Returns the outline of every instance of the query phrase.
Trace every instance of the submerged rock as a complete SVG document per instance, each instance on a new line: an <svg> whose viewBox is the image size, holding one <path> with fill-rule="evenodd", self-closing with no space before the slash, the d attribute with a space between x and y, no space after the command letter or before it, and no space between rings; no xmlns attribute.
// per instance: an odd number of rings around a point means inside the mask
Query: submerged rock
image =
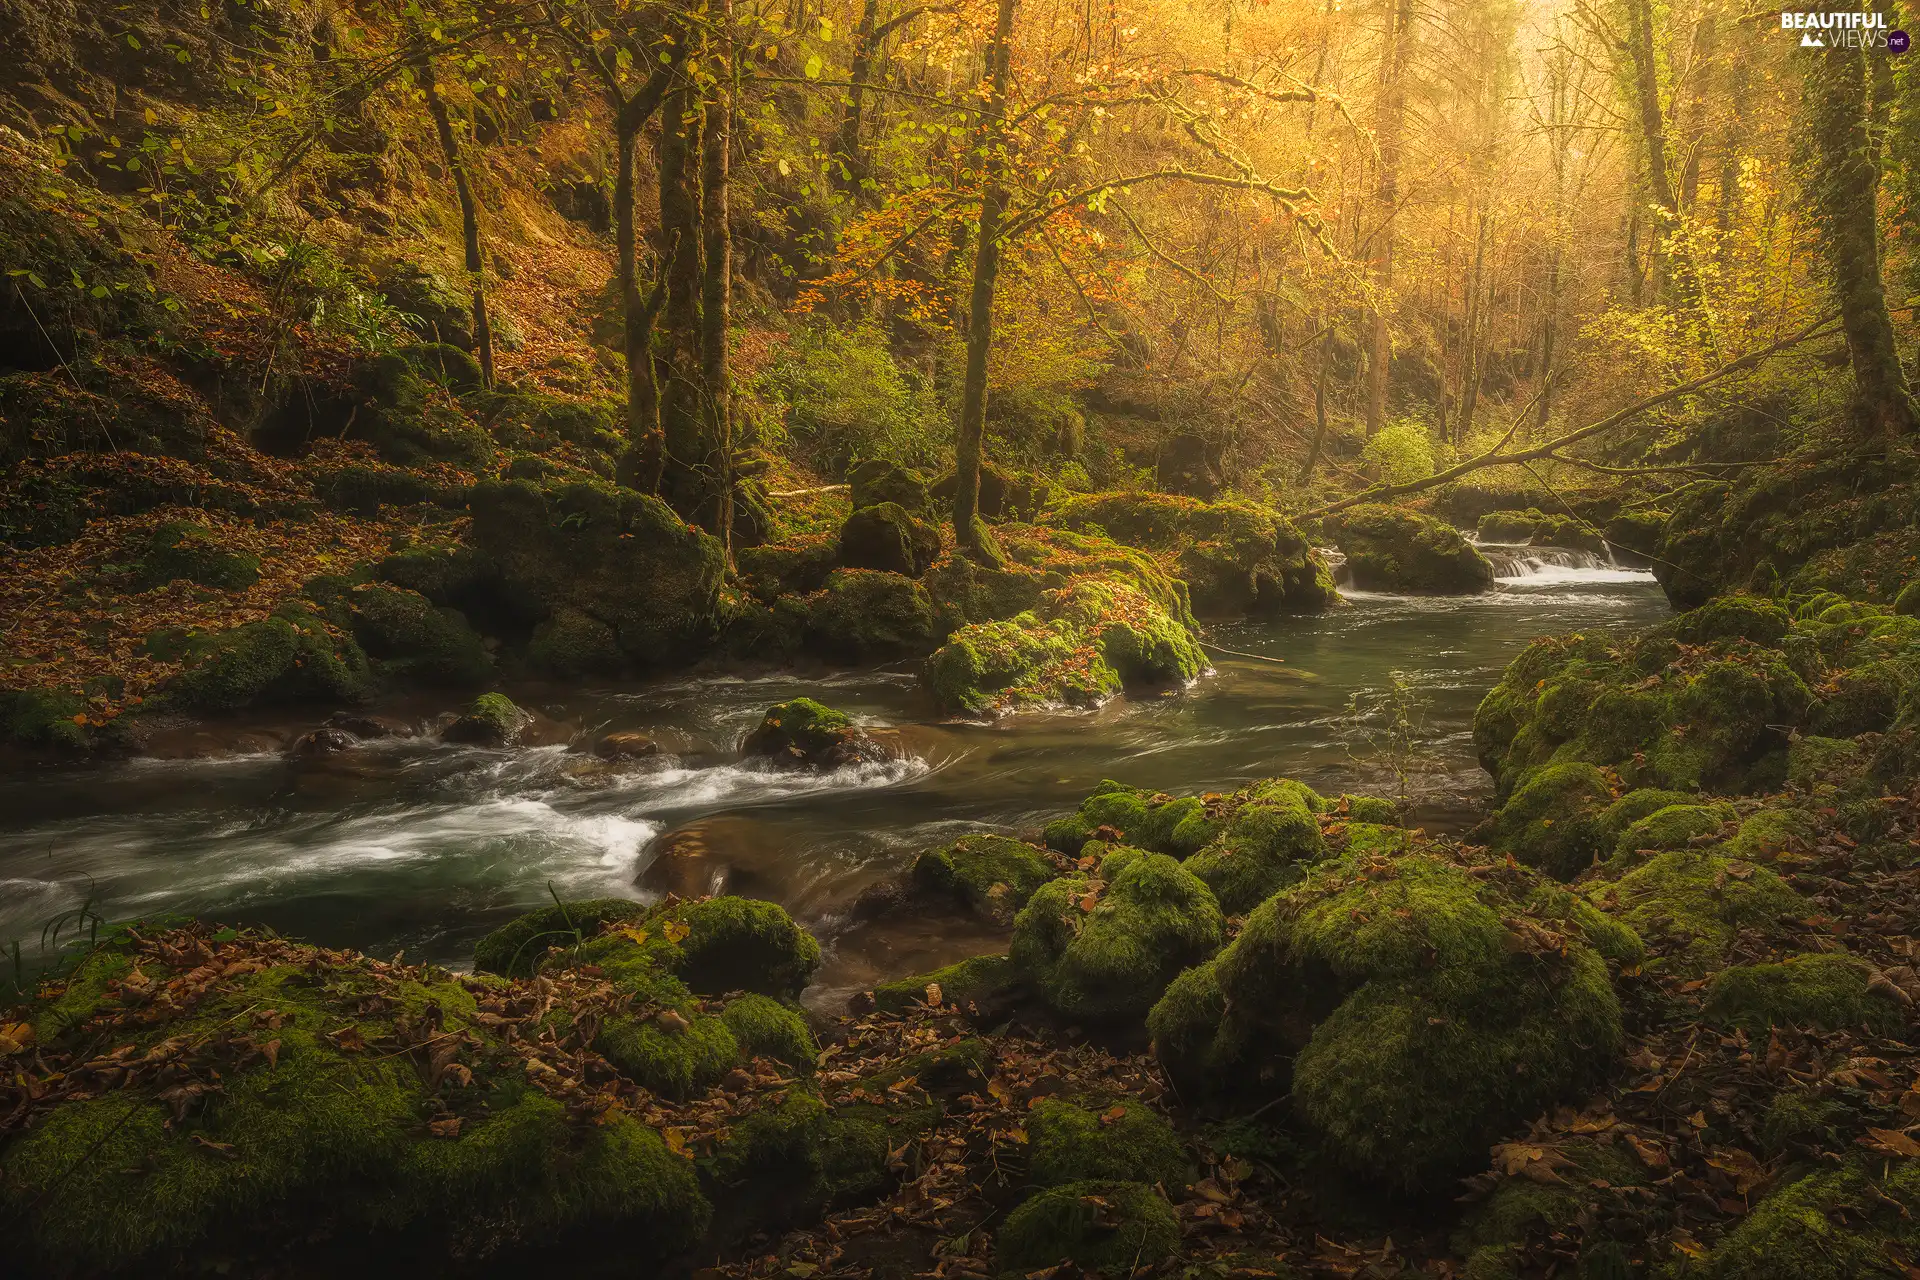
<svg viewBox="0 0 1920 1280"><path fill-rule="evenodd" d="M742 749L746 755L825 771L879 758L883 753L870 736L856 726L851 718L810 698L801 697L770 707L759 724L745 739Z"/></svg>
<svg viewBox="0 0 1920 1280"><path fill-rule="evenodd" d="M1490 590L1494 579L1492 565L1453 527L1422 513L1380 504L1360 504L1325 518L1327 534L1346 556L1346 568L1355 586L1365 590L1413 594L1472 594Z"/></svg>

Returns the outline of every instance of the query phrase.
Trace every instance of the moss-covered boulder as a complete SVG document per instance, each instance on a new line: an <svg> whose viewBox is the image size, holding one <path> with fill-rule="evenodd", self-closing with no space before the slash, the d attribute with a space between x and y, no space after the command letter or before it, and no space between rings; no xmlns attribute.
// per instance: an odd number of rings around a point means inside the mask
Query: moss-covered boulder
<svg viewBox="0 0 1920 1280"><path fill-rule="evenodd" d="M898 503L884 502L854 510L841 527L839 538L839 559L847 567L870 569L917 578L929 568L940 551L940 534L932 525L916 518Z"/></svg>
<svg viewBox="0 0 1920 1280"><path fill-rule="evenodd" d="M1134 1100L1085 1105L1050 1097L1032 1105L1027 1123L1029 1176L1036 1185L1046 1187L1091 1180L1120 1180L1161 1186L1175 1192L1192 1178L1192 1169L1178 1136L1165 1118Z"/></svg>
<svg viewBox="0 0 1920 1280"><path fill-rule="evenodd" d="M194 522L177 520L158 525L137 549L137 557L131 573L134 590L149 590L181 579L215 589L237 591L251 586L259 579L261 562L257 555L227 548L212 528Z"/></svg>
<svg viewBox="0 0 1920 1280"><path fill-rule="evenodd" d="M782 595L807 595L822 588L838 563L838 541L831 534L813 534L736 550L736 562L742 583L756 599L770 606Z"/></svg>
<svg viewBox="0 0 1920 1280"><path fill-rule="evenodd" d="M814 938L775 903L737 897L720 897L687 903L671 910L668 920L676 919L685 929L674 968L697 993L710 994L744 991L786 999L796 998L820 965L822 951Z"/></svg>
<svg viewBox="0 0 1920 1280"><path fill-rule="evenodd" d="M1219 828L1218 834L1184 862L1185 867L1209 886L1225 913L1242 915L1303 875L1306 866L1326 856L1327 846L1317 814L1324 802L1306 786L1278 778L1247 787L1220 805L1217 817L1210 818L1208 824Z"/></svg>
<svg viewBox="0 0 1920 1280"><path fill-rule="evenodd" d="M1600 769L1588 764L1572 761L1546 765L1528 774L1487 825L1489 846L1562 880L1571 879L1590 864L1603 851L1599 817L1615 800L1613 784Z"/></svg>
<svg viewBox="0 0 1920 1280"><path fill-rule="evenodd" d="M1735 966L1716 972L1708 985L1704 1016L1712 1024L1743 1030L1759 1038L1775 1027L1822 1031L1865 1028L1880 1034L1900 1027L1905 1021L1902 1003L1884 988L1873 988L1874 969L1864 961L1842 953L1815 953L1791 957L1779 963Z"/></svg>
<svg viewBox="0 0 1920 1280"><path fill-rule="evenodd" d="M1208 957L1224 942L1224 922L1218 905L1206 885L1168 856L1122 847L1105 855L1095 875L1077 874L1053 880L1040 887L1016 918L1010 957L1051 1007L1066 1017L1099 1021L1136 1018L1145 1013L1179 971Z"/></svg>
<svg viewBox="0 0 1920 1280"><path fill-rule="evenodd" d="M511 746L532 721L532 716L504 694L493 692L479 696L457 717L443 728L440 736L446 741L492 747Z"/></svg>
<svg viewBox="0 0 1920 1280"><path fill-rule="evenodd" d="M627 899L609 898L568 901L523 914L487 934L475 945L474 966L477 971L509 977L528 977L536 973L552 948L572 946L598 934L604 926L638 920L650 911L646 904Z"/></svg>
<svg viewBox="0 0 1920 1280"><path fill-rule="evenodd" d="M1046 523L1084 533L1104 534L1120 543L1178 555L1179 575L1188 586L1192 608L1202 618L1318 611L1338 602L1330 571L1305 537L1287 519L1268 509L1242 501L1209 502L1158 492L1097 493L1067 500L1048 511Z"/></svg>
<svg viewBox="0 0 1920 1280"><path fill-rule="evenodd" d="M918 472L888 461L876 459L857 463L847 472L851 492L852 506L856 510L880 504L896 504L914 517L927 518L933 514L933 503L926 478Z"/></svg>
<svg viewBox="0 0 1920 1280"><path fill-rule="evenodd" d="M1768 1196L1711 1250L1694 1272L1708 1280L1842 1280L1888 1273L1889 1257L1910 1255L1920 1244L1920 1165L1909 1161L1889 1163L1876 1159L1804 1176Z"/></svg>
<svg viewBox="0 0 1920 1280"><path fill-rule="evenodd" d="M1823 674L1833 662L1820 651L1819 623L1797 623L1776 649L1747 638L1744 630L1772 634L1766 613L1736 606L1705 622L1684 618L1632 637L1577 635L1537 640L1515 660L1475 713L1475 747L1503 795L1537 766L1573 762L1611 766L1626 785L1689 792L1702 788L1728 793L1773 789L1785 780L1788 738L1816 706L1805 676ZM1850 660L1844 646L1833 647L1840 664ZM1677 638L1678 631L1705 637L1697 643Z"/></svg>
<svg viewBox="0 0 1920 1280"><path fill-rule="evenodd" d="M619 673L631 664L621 647L618 633L606 622L571 606L561 604L536 626L528 640L524 655L529 667L543 674L563 678L576 678Z"/></svg>
<svg viewBox="0 0 1920 1280"><path fill-rule="evenodd" d="M1047 703L1092 707L1123 690L1149 691L1191 681L1207 668L1189 620L1170 615L1145 593L1126 581L1089 581L1047 592L1036 609L1010 619L974 624L960 629L927 661L926 682L943 709L981 714Z"/></svg>
<svg viewBox="0 0 1920 1280"><path fill-rule="evenodd" d="M493 672L493 661L482 640L459 611L435 605L419 593L371 583L354 589L349 596L353 634L366 653L378 663L382 674L405 682L454 686L484 684Z"/></svg>
<svg viewBox="0 0 1920 1280"><path fill-rule="evenodd" d="M596 620L612 631L621 653L636 666L660 665L696 655L713 634L725 560L718 541L685 523L660 499L606 484L583 482L539 484L517 480L482 482L471 494L474 546L494 566L506 589L533 602L550 617L564 609Z"/></svg>
<svg viewBox="0 0 1920 1280"><path fill-rule="evenodd" d="M1064 1263L1073 1263L1084 1271L1116 1276L1128 1275L1144 1267L1156 1267L1175 1253L1180 1241L1179 1223L1172 1209L1155 1189L1143 1183L1124 1181L1085 1181L1065 1184L1039 1193L1011 1211L995 1236L996 1253L1004 1275L1012 1276L1053 1269Z"/></svg>
<svg viewBox="0 0 1920 1280"><path fill-rule="evenodd" d="M1007 956L990 954L970 958L921 975L898 979L876 986L872 992L876 1008L882 1012L895 1013L928 1003L931 996L937 995L939 1004L983 1010L983 1016L992 1016L988 1011L1001 1011L1025 991L1024 981L1018 969Z"/></svg>
<svg viewBox="0 0 1920 1280"><path fill-rule="evenodd" d="M1362 1173L1410 1186L1436 1185L1479 1161L1494 1138L1597 1079L1621 1043L1622 1027L1607 962L1638 963L1640 940L1573 894L1506 862L1467 867L1422 851L1393 858L1356 854L1319 866L1256 909L1235 941L1214 960L1182 974L1148 1016L1157 1053L1184 1095L1262 1104L1285 1095L1335 1159Z"/></svg>
<svg viewBox="0 0 1920 1280"><path fill-rule="evenodd" d="M831 769L878 758L878 746L846 714L804 697L777 704L765 713L760 724L745 738L742 748L746 755L779 763L819 769Z"/></svg>
<svg viewBox="0 0 1920 1280"><path fill-rule="evenodd" d="M810 650L830 659L859 663L878 662L926 653L934 644L933 604L923 586L902 574L843 567L832 572L820 590L805 598L804 642Z"/></svg>
<svg viewBox="0 0 1920 1280"><path fill-rule="evenodd" d="M1178 797L1133 787L1111 780L1102 780L1074 813L1048 823L1042 835L1048 846L1068 856L1080 856L1087 841L1104 832L1103 839L1183 859L1200 851L1221 832L1224 823L1200 797ZM1310 809L1321 803L1311 791L1300 786L1298 795ZM1296 798L1291 790L1285 791L1286 799ZM1276 795L1283 780L1275 780ZM1283 783L1288 790L1300 784Z"/></svg>
<svg viewBox="0 0 1920 1280"><path fill-rule="evenodd" d="M1519 1274L1514 1265L1513 1250L1533 1237L1567 1231L1606 1208L1611 1189L1645 1186L1650 1181L1645 1167L1626 1144L1576 1137L1527 1145L1512 1154L1521 1162L1516 1176L1503 1177L1488 1196L1471 1206L1453 1237L1454 1251L1466 1258L1466 1280L1506 1280ZM1631 1271L1608 1271L1584 1260L1578 1274L1584 1277L1626 1277ZM1596 1242L1582 1255L1603 1258L1612 1242Z"/></svg>
<svg viewBox="0 0 1920 1280"><path fill-rule="evenodd" d="M199 928L114 935L35 1008L38 1053L84 1063L91 1087L38 1092L37 1117L0 1147L0 1211L10 1224L9 1251L25 1274L55 1276L169 1271L180 1256L275 1256L320 1236L343 1236L381 1249L486 1250L606 1230L638 1255L660 1259L698 1241L712 1215L693 1162L645 1121L554 1071L533 1069L524 1048L538 1032L536 995L500 981L377 963L262 935ZM96 1060L96 1046L111 1043L115 1057Z"/></svg>
<svg viewBox="0 0 1920 1280"><path fill-rule="evenodd" d="M1712 843L1737 816L1733 806L1723 803L1665 805L1631 823L1617 838L1613 847L1614 857L1625 859L1656 852L1688 848Z"/></svg>
<svg viewBox="0 0 1920 1280"><path fill-rule="evenodd" d="M932 893L951 897L972 912L997 923L1009 924L1042 885L1062 874L1061 860L1043 849L1006 836L984 834L965 836L947 846L925 852L915 862L912 873L915 884Z"/></svg>
<svg viewBox="0 0 1920 1280"><path fill-rule="evenodd" d="M1346 557L1346 572L1357 589L1410 594L1471 594L1489 590L1493 584L1493 566L1456 529L1433 517L1401 508L1378 504L1361 504L1325 518L1327 534Z"/></svg>
<svg viewBox="0 0 1920 1280"><path fill-rule="evenodd" d="M228 712L258 705L311 701L349 702L365 697L369 689L370 671L366 655L350 636L340 634L309 608L293 604L283 606L272 616L209 636L197 636L188 640L186 668L162 689L168 702L195 711Z"/></svg>
<svg viewBox="0 0 1920 1280"><path fill-rule="evenodd" d="M448 387L439 379L422 374L421 365L400 352L375 356L357 368L352 378L350 430L354 438L367 440L387 462L409 467L444 462L476 472L493 458L493 444L486 431L462 412Z"/></svg>
<svg viewBox="0 0 1920 1280"><path fill-rule="evenodd" d="M1689 975L1716 968L1742 930L1765 931L1777 925L1783 916L1806 913L1806 903L1773 871L1713 854L1689 850L1662 853L1613 882L1599 882L1586 890L1593 900L1645 939L1663 944L1655 964Z"/></svg>

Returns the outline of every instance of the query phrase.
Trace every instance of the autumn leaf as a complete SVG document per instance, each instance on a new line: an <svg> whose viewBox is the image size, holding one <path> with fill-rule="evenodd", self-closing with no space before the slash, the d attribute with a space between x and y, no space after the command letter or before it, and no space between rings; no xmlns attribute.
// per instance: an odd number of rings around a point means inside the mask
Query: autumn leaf
<svg viewBox="0 0 1920 1280"><path fill-rule="evenodd" d="M430 1121L427 1127L432 1136L452 1139L459 1136L461 1128L461 1121L459 1117L448 1117Z"/></svg>
<svg viewBox="0 0 1920 1280"><path fill-rule="evenodd" d="M1856 1140L1861 1145L1882 1154L1903 1157L1920 1157L1920 1142L1904 1131L1874 1128L1868 1127L1867 1136Z"/></svg>

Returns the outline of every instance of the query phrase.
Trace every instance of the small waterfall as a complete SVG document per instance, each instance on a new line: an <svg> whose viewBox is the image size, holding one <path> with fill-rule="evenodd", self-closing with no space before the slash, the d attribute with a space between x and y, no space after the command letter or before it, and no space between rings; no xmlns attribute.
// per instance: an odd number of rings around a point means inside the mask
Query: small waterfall
<svg viewBox="0 0 1920 1280"><path fill-rule="evenodd" d="M1347 568L1347 557L1343 551L1336 547L1327 546L1314 549L1314 554L1320 558L1327 567L1336 587L1342 590L1352 590L1351 575Z"/></svg>
<svg viewBox="0 0 1920 1280"><path fill-rule="evenodd" d="M1647 570L1627 566L1616 560L1610 545L1604 555L1582 549L1516 544L1476 543L1475 547L1493 566L1496 581L1531 584L1644 580L1653 576Z"/></svg>

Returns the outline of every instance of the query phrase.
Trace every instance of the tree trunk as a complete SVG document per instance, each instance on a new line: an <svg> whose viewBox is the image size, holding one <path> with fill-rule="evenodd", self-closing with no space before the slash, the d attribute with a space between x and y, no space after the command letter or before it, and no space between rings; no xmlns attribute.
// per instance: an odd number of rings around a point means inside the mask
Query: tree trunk
<svg viewBox="0 0 1920 1280"><path fill-rule="evenodd" d="M1321 337L1314 400L1315 428L1308 455L1299 473L1298 482L1303 485L1309 483L1320 459L1328 429L1327 395L1332 335L1332 328L1330 324Z"/></svg>
<svg viewBox="0 0 1920 1280"><path fill-rule="evenodd" d="M835 187L844 193L856 192L863 177L864 164L860 155L860 136L863 120L865 88L871 73L880 0L864 0L860 19L855 34L854 49L849 68L849 85L834 148L839 169L831 175Z"/></svg>
<svg viewBox="0 0 1920 1280"><path fill-rule="evenodd" d="M1491 216L1484 209L1478 214L1475 252L1468 279L1464 329L1464 364L1460 393L1460 410L1455 429L1455 441L1464 443L1471 431L1476 417L1480 383L1483 375L1480 337L1487 309L1483 301L1486 250L1490 236Z"/></svg>
<svg viewBox="0 0 1920 1280"><path fill-rule="evenodd" d="M996 562L999 556L977 512L987 396L988 365L993 329L993 301L1001 253L1000 226L1009 197L1003 178L1006 160L1003 147L1010 74L1011 40L1015 0L998 0L995 31L988 55L989 92L982 138L982 191L967 329L967 348L962 412L956 439L956 480L953 515L956 543L975 558Z"/></svg>
<svg viewBox="0 0 1920 1280"><path fill-rule="evenodd" d="M1412 45L1413 0L1398 0L1390 15L1381 71L1381 107L1377 133L1380 159L1376 189L1376 208L1381 220L1374 253L1373 271L1376 294L1369 331L1366 403L1366 433L1370 438L1385 424L1392 345L1388 313L1393 285L1399 169L1405 113L1405 78Z"/></svg>
<svg viewBox="0 0 1920 1280"><path fill-rule="evenodd" d="M1636 111L1640 122L1649 192L1664 216L1651 235L1651 302L1658 302L1666 291L1667 278L1663 238L1674 229L1679 210L1670 175L1665 132L1665 114L1660 97L1651 0L1628 0L1628 53L1632 66Z"/></svg>
<svg viewBox="0 0 1920 1280"><path fill-rule="evenodd" d="M620 479L628 486L645 493L655 493L659 488L664 457L658 386L653 363L652 333L662 294L660 286L653 290L651 299L644 298L639 286L634 204L634 167L638 130L625 128L626 121L621 119L616 139L618 156L614 204L616 239L624 328L624 352L628 389L627 421L628 451L622 462Z"/></svg>
<svg viewBox="0 0 1920 1280"><path fill-rule="evenodd" d="M439 92L431 55L423 51L416 63L418 80L425 96L444 156L453 179L462 217L465 265L470 290L476 354L481 370L483 384L490 389L494 384L492 338L485 293L484 264L478 220L478 207L448 110Z"/></svg>
<svg viewBox="0 0 1920 1280"><path fill-rule="evenodd" d="M700 137L703 115L695 87L683 73L664 97L659 172L665 322L664 385L661 389L661 412L665 454L664 488L675 507L690 518L698 515L705 486L697 474L706 457L700 350L701 334L702 246ZM692 34L683 28L683 40Z"/></svg>
<svg viewBox="0 0 1920 1280"><path fill-rule="evenodd" d="M707 422L706 451L701 473L712 491L703 524L731 555L731 528L733 520L732 397L728 349L730 312L731 244L729 213L729 155L734 73L731 26L732 0L715 0L715 19L721 29L718 39L720 57L711 63L718 80L706 106L703 138L702 211L703 266L700 359Z"/></svg>
<svg viewBox="0 0 1920 1280"><path fill-rule="evenodd" d="M1884 290L1878 209L1880 162L1874 96L1869 90L1868 53L1838 46L1805 60L1805 83L1811 157L1810 203L1830 281L1840 312L1854 377L1856 406L1863 425L1888 435L1910 434L1916 430L1916 410L1897 353Z"/></svg>

